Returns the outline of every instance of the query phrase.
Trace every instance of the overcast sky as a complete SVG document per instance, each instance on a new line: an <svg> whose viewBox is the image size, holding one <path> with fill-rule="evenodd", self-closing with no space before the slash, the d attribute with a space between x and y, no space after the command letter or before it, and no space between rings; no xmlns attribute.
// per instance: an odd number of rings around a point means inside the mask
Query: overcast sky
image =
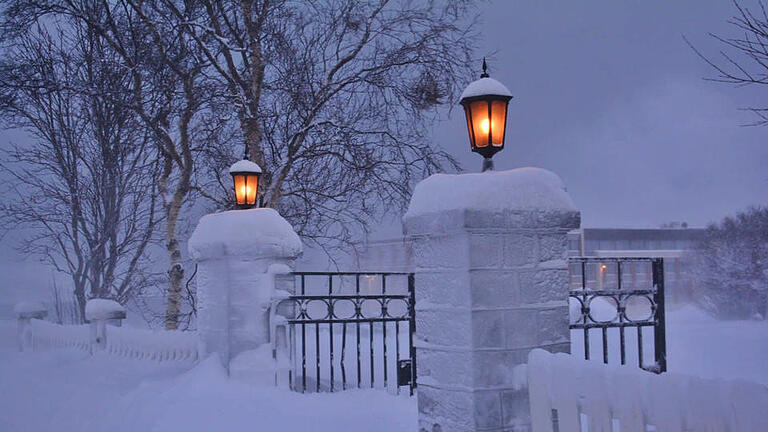
<svg viewBox="0 0 768 432"><path fill-rule="evenodd" d="M753 204L768 204L768 127L743 127L756 118L738 108L756 104L768 105L768 88L739 88L702 80L713 75L711 69L684 43L683 34L703 52L716 56L720 47L707 33L737 36L726 20L736 12L731 2L723 0L655 1L493 1L481 10L484 39L478 53L495 53L489 62L491 76L505 83L515 97L510 104L505 150L495 156L497 170L531 165L552 170L562 177L582 215L583 227L647 227L670 221L685 221L698 227ZM462 161L466 170L479 171L482 157L470 152L461 107L445 123L436 128L435 139ZM755 0L743 0L745 6L755 5Z"/></svg>
<svg viewBox="0 0 768 432"><path fill-rule="evenodd" d="M738 88L702 80L713 73L682 40L683 34L707 54L716 55L719 47L707 32L734 36L734 29L725 22L736 11L726 0L590 1L496 1L484 4L480 11L483 37L477 55L494 54L489 60L491 76L505 83L514 95L509 111L506 149L495 156L497 170L536 165L561 175L581 212L584 227L652 227L668 221L684 221L698 227L751 205L768 204L768 127L743 127L755 118L738 108L768 101L768 89ZM6 295L9 287L46 286L52 274L31 263L20 263L7 237L0 249L0 282ZM434 139L460 160L468 171L480 171L481 157L470 152L461 108L456 106L451 119L435 126ZM397 222L378 230L372 237L392 237L401 231ZM7 142L12 135L0 132L0 140ZM756 0L744 0L744 5L753 5Z"/></svg>

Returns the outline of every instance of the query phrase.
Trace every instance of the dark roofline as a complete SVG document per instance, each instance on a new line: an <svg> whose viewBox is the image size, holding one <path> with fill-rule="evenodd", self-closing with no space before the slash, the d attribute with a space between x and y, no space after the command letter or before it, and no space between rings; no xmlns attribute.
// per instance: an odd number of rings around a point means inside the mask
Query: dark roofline
<svg viewBox="0 0 768 432"><path fill-rule="evenodd" d="M626 239L671 240L698 240L704 237L706 230L702 228L670 228L648 229L620 228L582 228L582 235L585 240L603 240Z"/></svg>

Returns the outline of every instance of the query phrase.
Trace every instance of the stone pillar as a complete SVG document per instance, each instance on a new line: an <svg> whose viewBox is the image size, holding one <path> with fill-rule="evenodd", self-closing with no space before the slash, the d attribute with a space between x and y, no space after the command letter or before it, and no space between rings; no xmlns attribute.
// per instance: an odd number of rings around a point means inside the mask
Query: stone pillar
<svg viewBox="0 0 768 432"><path fill-rule="evenodd" d="M190 256L198 263L197 284L197 325L202 344L201 356L216 352L231 376L264 383L271 373L274 381L274 375L270 337L269 311L275 290L275 268L292 267L294 262L302 253L302 243L290 224L274 210L269 208L228 211L204 216L198 224L189 241Z"/></svg>
<svg viewBox="0 0 768 432"><path fill-rule="evenodd" d="M44 319L47 315L47 309L41 302L20 302L14 306L14 311L17 317L17 346L19 351L32 350L31 319Z"/></svg>
<svg viewBox="0 0 768 432"><path fill-rule="evenodd" d="M522 168L508 171L458 175L433 175L417 185L404 220L404 231L411 242L416 275L416 332L419 420L419 430L426 432L473 431L526 431L531 430L525 367L528 352L537 347L554 352L569 352L567 232L580 226L580 216L559 177L548 171L535 168Z"/></svg>

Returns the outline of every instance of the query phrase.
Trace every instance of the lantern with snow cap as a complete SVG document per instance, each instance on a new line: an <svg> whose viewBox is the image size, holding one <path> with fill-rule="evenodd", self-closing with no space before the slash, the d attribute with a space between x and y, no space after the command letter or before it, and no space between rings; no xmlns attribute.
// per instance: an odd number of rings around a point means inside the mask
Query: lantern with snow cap
<svg viewBox="0 0 768 432"><path fill-rule="evenodd" d="M232 176L234 185L236 207L240 209L247 209L257 206L259 179L262 172L261 168L255 163L248 160L240 160L230 167L229 172Z"/></svg>
<svg viewBox="0 0 768 432"><path fill-rule="evenodd" d="M484 58L483 63L483 72L480 79L470 83L461 95L460 103L465 111L470 142L472 151L481 154L484 158L483 171L493 169L492 156L503 149L505 141L507 106L512 96L507 88L498 81L490 77L487 72L487 65Z"/></svg>

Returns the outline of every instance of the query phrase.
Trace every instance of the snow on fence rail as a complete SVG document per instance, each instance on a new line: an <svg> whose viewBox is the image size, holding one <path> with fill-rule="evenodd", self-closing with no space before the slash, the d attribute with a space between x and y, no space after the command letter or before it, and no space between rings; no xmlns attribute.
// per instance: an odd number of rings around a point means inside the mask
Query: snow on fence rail
<svg viewBox="0 0 768 432"><path fill-rule="evenodd" d="M60 348L74 348L89 352L91 351L91 345L90 330L88 325L64 325L48 322L38 319L31 319L30 323L31 339L30 341L32 350L44 350Z"/></svg>
<svg viewBox="0 0 768 432"><path fill-rule="evenodd" d="M48 350L60 348L75 348L91 353L99 351L114 355L137 359L147 359L161 361L196 361L198 357L198 338L196 332L166 331L157 331L117 327L109 325L105 326L105 341L97 340L94 324L74 325L64 325L47 322L39 319L31 319L28 331L29 335L26 347L35 351Z"/></svg>
<svg viewBox="0 0 768 432"><path fill-rule="evenodd" d="M173 360L178 361L196 361L198 357L198 342L197 333L193 332L169 331L156 331L108 326L105 351L110 354L131 358L156 360L161 361Z"/></svg>
<svg viewBox="0 0 768 432"><path fill-rule="evenodd" d="M601 432L690 431L722 431L737 432L768 431L768 387L745 381L714 380L675 374L656 375L630 368L589 362L567 354L551 354L542 350L533 350L529 355L528 372L532 427L536 432L571 432L578 431Z"/></svg>
<svg viewBox="0 0 768 432"><path fill-rule="evenodd" d="M34 303L18 303L14 309L18 318L18 341L20 350L40 350L60 348L76 348L90 353L101 352L130 358L163 361L198 361L198 334L191 332L169 331L158 331L124 328L119 325L126 316L125 308L113 300L103 299L90 299L86 305L85 315L90 324L80 325L62 325L43 321L46 311L42 305Z"/></svg>

